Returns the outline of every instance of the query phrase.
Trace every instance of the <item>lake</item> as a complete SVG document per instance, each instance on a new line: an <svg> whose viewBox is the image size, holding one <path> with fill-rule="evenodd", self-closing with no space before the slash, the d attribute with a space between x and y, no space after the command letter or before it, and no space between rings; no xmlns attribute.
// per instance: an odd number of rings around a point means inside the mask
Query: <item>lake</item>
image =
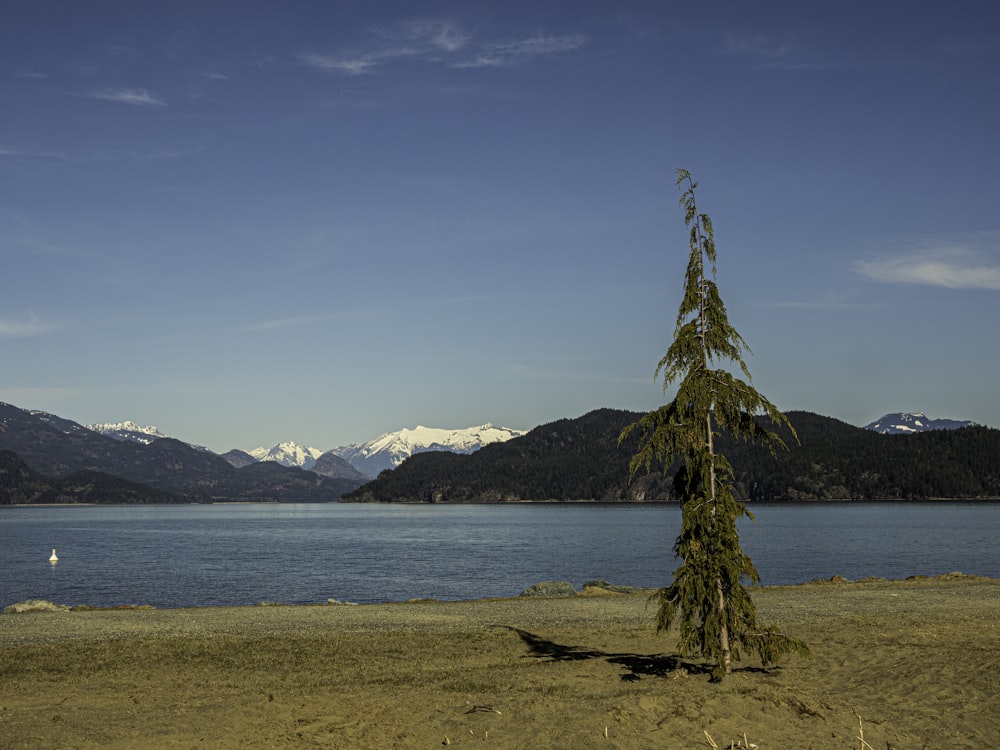
<svg viewBox="0 0 1000 750"><path fill-rule="evenodd" d="M71 605L151 604L159 608L207 605L242 605L260 602L325 603L328 598L363 603L429 598L445 600L514 595L542 580L567 580L578 587L592 579L643 587L667 585L677 563L671 551L681 523L677 506L571 504L457 505L264 504L240 505L0 507L0 607L33 597ZM752 505L757 522L740 522L743 545L767 585L798 583L831 576L900 578L957 571L1000 578L1000 503L848 503ZM48 562L52 547L57 549L59 563Z"/></svg>

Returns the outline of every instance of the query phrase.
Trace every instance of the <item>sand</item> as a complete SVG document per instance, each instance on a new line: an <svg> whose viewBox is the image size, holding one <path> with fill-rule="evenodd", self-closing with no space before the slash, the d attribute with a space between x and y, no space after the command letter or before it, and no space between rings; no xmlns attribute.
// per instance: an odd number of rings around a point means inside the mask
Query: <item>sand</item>
<svg viewBox="0 0 1000 750"><path fill-rule="evenodd" d="M751 747L792 750L862 747L860 733L873 750L992 748L1000 746L1000 580L948 577L900 582L817 583L755 590L760 619L810 643L813 660L790 659L767 671L748 661L721 684L712 684L698 661L677 658L672 635L656 635L645 594L352 606L270 606L168 610L82 611L0 615L0 748L430 748L443 746L493 748L706 748Z"/></svg>

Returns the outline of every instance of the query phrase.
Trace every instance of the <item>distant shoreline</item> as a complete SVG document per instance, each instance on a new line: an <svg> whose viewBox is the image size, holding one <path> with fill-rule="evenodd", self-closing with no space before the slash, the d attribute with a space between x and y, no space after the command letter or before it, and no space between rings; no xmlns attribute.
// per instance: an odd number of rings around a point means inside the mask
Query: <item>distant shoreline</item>
<svg viewBox="0 0 1000 750"><path fill-rule="evenodd" d="M235 500L231 501L220 501L161 503L99 503L91 502L69 503L1 503L0 508L69 507L174 507L192 506L333 505L372 506L486 506L509 505L515 506L532 505L580 505L614 507L639 507L643 506L678 507L677 501L612 502L596 500L516 500L497 502L459 501L452 502L404 501L363 501L355 500L315 501ZM1000 502L1000 495L965 498L930 497L924 498L827 499L743 501L748 507L761 506L781 506L853 504L958 503L987 503Z"/></svg>
<svg viewBox="0 0 1000 750"><path fill-rule="evenodd" d="M635 596L650 597L658 591L659 587L639 587L616 585L609 589L598 587L584 587L574 595L537 596L521 595L465 598L461 599L417 598L372 602L358 602L340 601L287 603L278 601L266 601L249 604L195 605L176 607L158 607L146 604L122 603L111 605L94 606L85 604L66 604L58 602L47 602L62 612L84 613L89 612L153 611L163 612L217 610L256 610L276 608L346 608L415 605L452 605L497 602L553 601L609 597ZM901 578L890 579L877 576L849 579L839 575L795 583L763 584L748 587L751 592L776 591L806 587L815 587L884 584L903 584L956 581L1000 582L999 578L956 571L932 576L917 574ZM4 613L4 608L21 602L0 602L0 615L15 616L28 613Z"/></svg>

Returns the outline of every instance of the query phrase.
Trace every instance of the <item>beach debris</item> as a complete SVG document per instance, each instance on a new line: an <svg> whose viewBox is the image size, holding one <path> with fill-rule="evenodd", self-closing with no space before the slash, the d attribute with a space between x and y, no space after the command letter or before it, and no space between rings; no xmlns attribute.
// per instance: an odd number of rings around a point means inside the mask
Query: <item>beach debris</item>
<svg viewBox="0 0 1000 750"><path fill-rule="evenodd" d="M478 712L487 713L494 713L502 716L502 712L491 705L483 704L471 706L465 713L469 714Z"/></svg>
<svg viewBox="0 0 1000 750"><path fill-rule="evenodd" d="M520 596L525 597L551 597L574 596L578 593L573 585L566 581L545 581L533 585L521 592Z"/></svg>
<svg viewBox="0 0 1000 750"><path fill-rule="evenodd" d="M703 731L710 747L716 750L758 750L759 744L749 742L746 733L740 738L731 742L728 746L723 747L718 745L706 729Z"/></svg>
<svg viewBox="0 0 1000 750"><path fill-rule="evenodd" d="M82 604L80 605L75 605L69 609L74 612L99 611L134 610L155 610L155 606L147 604L125 604L102 606L94 606Z"/></svg>
<svg viewBox="0 0 1000 750"><path fill-rule="evenodd" d="M38 599L30 599L10 605L4 608L3 614L17 614L29 612L39 612L70 611L69 605L56 604L50 601Z"/></svg>
<svg viewBox="0 0 1000 750"><path fill-rule="evenodd" d="M852 711L858 719L859 725L859 733L857 738L860 743L859 750L875 750L864 738L864 733L862 717L856 710L852 709Z"/></svg>
<svg viewBox="0 0 1000 750"><path fill-rule="evenodd" d="M587 589L599 589L605 592L624 594L635 593L641 590L632 586L612 584L607 581L602 579L583 582L583 587L585 594Z"/></svg>

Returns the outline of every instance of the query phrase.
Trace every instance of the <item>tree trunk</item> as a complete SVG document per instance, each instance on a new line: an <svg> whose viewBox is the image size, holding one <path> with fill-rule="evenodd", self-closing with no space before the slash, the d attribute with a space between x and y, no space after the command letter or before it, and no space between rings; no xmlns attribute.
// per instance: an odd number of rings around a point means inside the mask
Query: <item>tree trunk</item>
<svg viewBox="0 0 1000 750"><path fill-rule="evenodd" d="M724 674L728 675L731 674L731 653L728 630L726 612L726 600L721 578L717 578L718 606L719 614L721 622L720 637L721 654L720 663L724 670Z"/></svg>
<svg viewBox="0 0 1000 750"><path fill-rule="evenodd" d="M731 674L731 652L727 621L727 603L722 579L718 576L716 580L718 615L720 622L720 657L719 666L722 666L726 675ZM709 495L712 505L712 517L716 519L716 484L715 461L713 433L711 412L706 416L707 436L707 446L710 457Z"/></svg>

